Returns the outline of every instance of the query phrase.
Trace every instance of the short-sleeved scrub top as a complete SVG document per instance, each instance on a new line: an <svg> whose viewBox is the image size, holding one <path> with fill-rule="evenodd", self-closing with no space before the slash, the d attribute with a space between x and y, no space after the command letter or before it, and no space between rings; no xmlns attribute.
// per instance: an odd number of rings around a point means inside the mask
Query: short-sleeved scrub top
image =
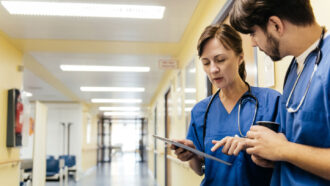
<svg viewBox="0 0 330 186"><path fill-rule="evenodd" d="M290 93L297 78L297 64L291 65L283 91L283 95L280 101L281 130L286 136L289 141L300 144L322 148L330 148L330 36L329 35L325 37L321 49L323 56L320 62L317 70L311 82L309 90L303 103L298 111L294 113L287 112L286 107L286 103ZM281 185L314 186L330 186L330 181L312 174L286 162L277 162L274 170L271 185L276 186ZM306 57L305 68L302 72L301 76L292 95L289 106L296 108L300 102L305 91L313 70L316 58L315 52Z"/></svg>
<svg viewBox="0 0 330 186"><path fill-rule="evenodd" d="M187 136L187 139L192 140L198 150L204 151L204 146L206 153L231 163L233 164L230 166L205 158L205 176L201 184L207 186L223 185L248 186L269 185L272 172L272 169L262 168L253 163L250 156L245 151L241 151L238 156L229 156L222 153L222 147L214 152L211 152L211 148L213 147L212 140L220 140L227 136L231 136L240 135L238 127L238 102L235 106L232 111L228 113L222 103L218 95L216 97L212 102L207 116L205 142L203 139L203 122L207 106L212 98L210 97L206 98L195 105L191 113L191 121ZM274 121L279 122L278 109L280 94L274 90L263 88L251 87L251 94L257 98L259 103L259 106L256 117L256 121ZM243 101L240 113L240 124L243 135L245 135L250 128L252 123L255 110L255 101L251 99L248 101Z"/></svg>

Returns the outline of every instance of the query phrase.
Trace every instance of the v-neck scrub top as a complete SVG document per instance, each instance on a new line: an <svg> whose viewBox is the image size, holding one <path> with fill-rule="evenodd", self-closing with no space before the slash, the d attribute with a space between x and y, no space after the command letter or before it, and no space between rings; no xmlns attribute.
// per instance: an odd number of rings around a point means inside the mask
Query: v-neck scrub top
<svg viewBox="0 0 330 186"><path fill-rule="evenodd" d="M280 102L281 130L280 132L284 133L287 139L291 142L322 148L330 148L330 36L328 35L324 40L321 49L323 56L312 80L308 92L304 101L299 110L295 113L289 113L286 109L286 103L290 93L297 78L297 65L295 64L291 66L283 91L283 95ZM275 167L271 185L276 186L280 185L284 186L288 185L303 186L330 186L330 181L322 178L299 168L287 162L277 162ZM289 106L296 108L300 102L305 91L313 70L317 54L313 53L306 57L305 68L302 72L301 76L292 95Z"/></svg>
<svg viewBox="0 0 330 186"><path fill-rule="evenodd" d="M238 156L229 156L222 153L222 147L211 153L211 148L213 147L212 140L220 140L225 137L228 136L240 135L238 127L238 102L229 114L217 94L211 105L207 117L205 141L203 141L203 122L207 106L211 99L211 97L206 98L195 105L191 112L191 120L187 135L187 139L192 141L197 149L203 151L205 145L205 153L215 156L232 164L231 167L209 159L205 159L205 176L201 184L207 186L223 185L248 186L269 185L272 172L272 169L262 168L253 163L250 156L245 151L241 151ZM265 88L251 87L251 93L259 100L259 106L256 117L256 121L272 121L279 122L278 107L280 94L274 90ZM254 114L255 108L255 101L251 99L248 101L244 101L241 107L240 116L240 124L243 135L246 135L247 131L250 129Z"/></svg>

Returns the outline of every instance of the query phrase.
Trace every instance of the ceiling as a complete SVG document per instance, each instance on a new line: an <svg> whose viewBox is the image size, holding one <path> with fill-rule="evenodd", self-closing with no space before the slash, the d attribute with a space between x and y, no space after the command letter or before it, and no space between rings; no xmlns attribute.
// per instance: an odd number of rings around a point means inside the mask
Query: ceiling
<svg viewBox="0 0 330 186"><path fill-rule="evenodd" d="M177 45L182 37L193 13L199 0L92 0L71 0L70 2L125 4L161 5L166 7L164 16L162 20L142 19L102 18L65 17L45 16L10 15L0 4L0 29L12 39L14 44L24 52L24 89L34 95L29 99L32 100L67 102L74 101L89 103L92 98L138 98L143 100L142 106L148 106L166 70L159 69L158 64L159 59L169 59L177 53ZM64 72L60 70L60 64L93 65L128 66L147 66L151 68L150 72L129 73L125 72ZM146 91L141 93L81 92L80 86L134 87L144 87Z"/></svg>

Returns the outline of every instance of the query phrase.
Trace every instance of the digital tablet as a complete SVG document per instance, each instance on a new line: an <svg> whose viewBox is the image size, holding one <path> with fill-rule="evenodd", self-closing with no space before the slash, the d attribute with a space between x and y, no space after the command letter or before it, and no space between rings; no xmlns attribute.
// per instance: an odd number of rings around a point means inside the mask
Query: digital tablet
<svg viewBox="0 0 330 186"><path fill-rule="evenodd" d="M187 150L198 155L209 159L214 160L216 161L227 165L229 166L233 165L231 163L227 162L216 157L210 155L198 150L185 145L174 141L167 138L165 138L155 135L153 135L154 138L164 141L165 143L172 144L176 146Z"/></svg>

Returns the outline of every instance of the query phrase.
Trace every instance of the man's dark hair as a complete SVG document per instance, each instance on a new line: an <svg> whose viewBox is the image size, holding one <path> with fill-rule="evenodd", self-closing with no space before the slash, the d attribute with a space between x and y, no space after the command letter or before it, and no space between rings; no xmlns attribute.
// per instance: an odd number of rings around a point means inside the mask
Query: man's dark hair
<svg viewBox="0 0 330 186"><path fill-rule="evenodd" d="M236 0L230 13L230 22L233 27L238 31L247 34L252 33L251 27L258 26L266 32L266 27L270 16L276 16L283 20L285 20L295 25L301 26L305 26L310 25L315 22L315 18L313 12L310 2L310 0Z"/></svg>

